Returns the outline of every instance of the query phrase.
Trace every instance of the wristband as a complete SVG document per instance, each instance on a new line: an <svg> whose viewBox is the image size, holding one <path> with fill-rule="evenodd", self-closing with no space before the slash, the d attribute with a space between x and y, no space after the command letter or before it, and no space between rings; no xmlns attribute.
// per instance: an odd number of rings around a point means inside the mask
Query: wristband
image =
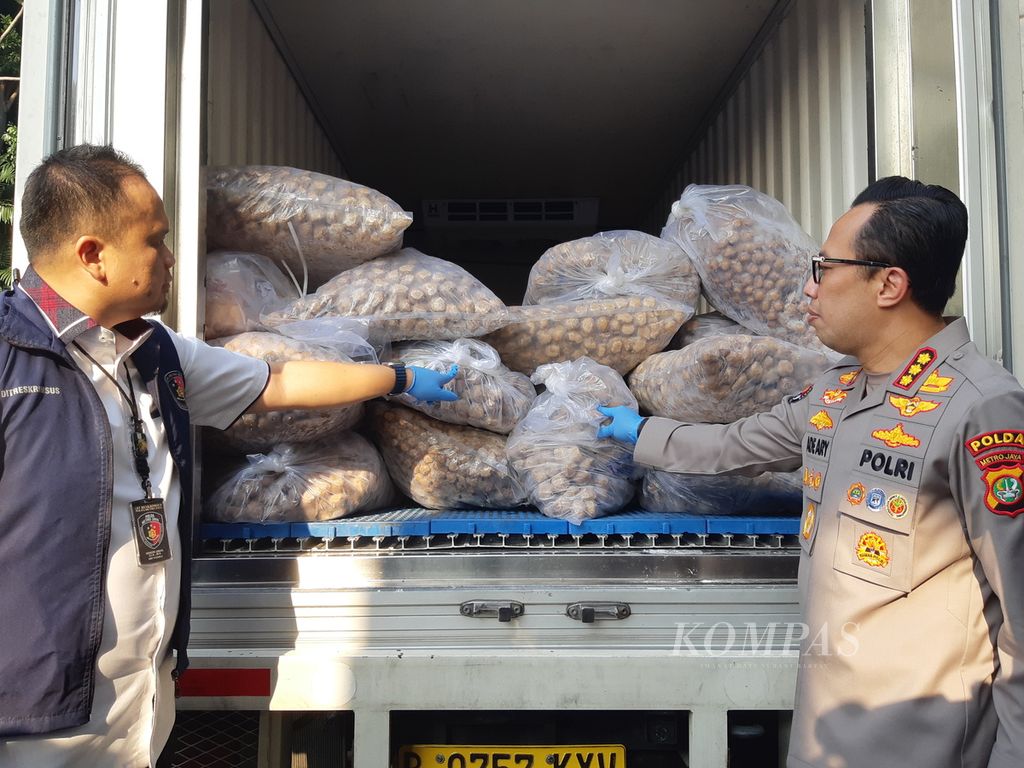
<svg viewBox="0 0 1024 768"><path fill-rule="evenodd" d="M406 367L404 363L400 362L385 363L387 366L392 368L395 374L395 382L392 390L387 393L388 397L404 393L406 391L408 380Z"/></svg>

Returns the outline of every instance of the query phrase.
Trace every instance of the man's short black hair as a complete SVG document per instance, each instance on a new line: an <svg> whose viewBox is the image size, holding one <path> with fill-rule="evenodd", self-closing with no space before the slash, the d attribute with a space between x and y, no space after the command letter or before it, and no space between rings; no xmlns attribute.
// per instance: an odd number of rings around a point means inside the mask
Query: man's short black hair
<svg viewBox="0 0 1024 768"><path fill-rule="evenodd" d="M20 229L30 261L34 262L51 254L79 230L85 234L88 229L92 234L108 234L120 226L128 201L123 188L124 179L134 176L145 180L145 174L141 167L109 145L84 144L57 151L45 159L29 175L23 191Z"/></svg>
<svg viewBox="0 0 1024 768"><path fill-rule="evenodd" d="M892 264L905 270L910 280L911 298L925 311L940 317L955 289L957 275L967 239L968 216L965 205L953 192L939 185L930 185L900 176L891 176L877 180L860 193L853 202L853 206L869 202L878 206L857 236L854 247L858 258Z"/></svg>

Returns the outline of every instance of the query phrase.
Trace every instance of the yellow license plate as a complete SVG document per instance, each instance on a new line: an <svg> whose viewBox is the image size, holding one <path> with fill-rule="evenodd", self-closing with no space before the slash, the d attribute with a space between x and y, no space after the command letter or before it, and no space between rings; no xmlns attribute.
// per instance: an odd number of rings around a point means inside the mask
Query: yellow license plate
<svg viewBox="0 0 1024 768"><path fill-rule="evenodd" d="M561 745L539 746L503 745L408 745L400 748L397 768L625 768L625 750L623 745Z"/></svg>

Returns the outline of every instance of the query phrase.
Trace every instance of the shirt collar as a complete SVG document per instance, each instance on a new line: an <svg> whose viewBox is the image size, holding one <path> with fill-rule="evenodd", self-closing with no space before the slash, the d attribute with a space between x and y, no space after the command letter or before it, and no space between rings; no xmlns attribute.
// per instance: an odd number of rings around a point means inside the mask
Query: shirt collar
<svg viewBox="0 0 1024 768"><path fill-rule="evenodd" d="M36 305L52 327L62 342L69 344L84 332L98 326L97 322L72 305L43 280L31 266L26 271L18 285Z"/></svg>
<svg viewBox="0 0 1024 768"><path fill-rule="evenodd" d="M99 323L72 305L43 280L34 269L30 266L17 284L36 305L65 345L69 345L83 333L99 326ZM138 341L152 329L145 320L140 318L123 322L113 328L132 341Z"/></svg>

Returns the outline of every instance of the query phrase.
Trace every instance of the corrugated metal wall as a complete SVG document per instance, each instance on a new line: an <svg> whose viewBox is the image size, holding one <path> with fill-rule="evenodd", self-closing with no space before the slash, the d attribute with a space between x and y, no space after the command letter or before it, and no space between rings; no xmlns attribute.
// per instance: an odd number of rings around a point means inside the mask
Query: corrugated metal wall
<svg viewBox="0 0 1024 768"><path fill-rule="evenodd" d="M753 61L727 89L699 135L692 140L685 160L652 214L651 231L659 232L673 203L688 184L746 184L781 200L809 234L821 242L831 225L868 181L868 128L865 23L864 0L794 0L759 52L752 49Z"/></svg>
<svg viewBox="0 0 1024 768"><path fill-rule="evenodd" d="M272 164L292 166L343 177L345 173L340 161L272 39L251 0L217 0L209 3L209 33L207 37L207 126L206 149L208 165Z"/></svg>

